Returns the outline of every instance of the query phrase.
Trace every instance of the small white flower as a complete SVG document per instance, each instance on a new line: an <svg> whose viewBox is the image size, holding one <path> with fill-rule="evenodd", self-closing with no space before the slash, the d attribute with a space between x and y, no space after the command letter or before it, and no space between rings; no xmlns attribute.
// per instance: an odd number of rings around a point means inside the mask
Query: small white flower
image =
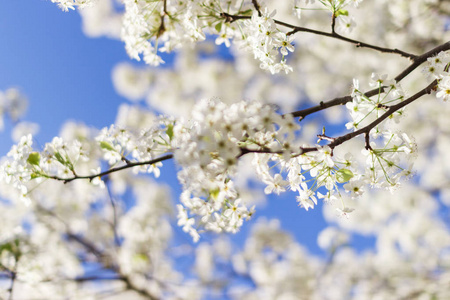
<svg viewBox="0 0 450 300"><path fill-rule="evenodd" d="M347 191L351 193L352 197L356 197L362 195L364 192L364 187L365 183L363 180L359 179L354 179L344 185L344 189Z"/></svg>
<svg viewBox="0 0 450 300"><path fill-rule="evenodd" d="M351 32L356 25L355 21L350 17L344 15L340 15L337 19L338 23L338 30L343 33L347 34L351 33Z"/></svg>
<svg viewBox="0 0 450 300"><path fill-rule="evenodd" d="M328 166L328 167L332 168L335 164L332 158L332 154L333 154L332 150L329 146L326 146L319 148L315 158L317 162L322 162Z"/></svg>
<svg viewBox="0 0 450 300"><path fill-rule="evenodd" d="M267 184L267 186L264 191L266 194L270 194L274 192L278 195L286 190L286 188L285 188L288 184L288 182L284 180L280 174L276 174L273 178L268 178L262 181Z"/></svg>

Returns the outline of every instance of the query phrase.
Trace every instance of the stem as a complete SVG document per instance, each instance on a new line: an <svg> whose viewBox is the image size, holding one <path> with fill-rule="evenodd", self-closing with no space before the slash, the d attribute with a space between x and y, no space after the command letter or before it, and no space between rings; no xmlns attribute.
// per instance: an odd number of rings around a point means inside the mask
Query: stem
<svg viewBox="0 0 450 300"><path fill-rule="evenodd" d="M260 6L258 2L256 1L258 0L252 0L252 3L255 9L258 13L258 16L261 17L262 15L261 11L260 10Z"/></svg>
<svg viewBox="0 0 450 300"><path fill-rule="evenodd" d="M116 247L120 246L120 240L117 231L117 210L116 206L115 201L111 192L111 191L110 187L106 181L105 184L110 201L113 212L113 218L112 227L114 235L114 239Z"/></svg>

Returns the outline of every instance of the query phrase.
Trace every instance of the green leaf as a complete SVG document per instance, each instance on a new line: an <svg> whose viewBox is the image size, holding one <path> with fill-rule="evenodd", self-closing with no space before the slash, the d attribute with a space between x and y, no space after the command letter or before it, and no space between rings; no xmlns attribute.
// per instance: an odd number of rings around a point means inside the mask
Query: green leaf
<svg viewBox="0 0 450 300"><path fill-rule="evenodd" d="M336 173L336 180L340 183L348 182L350 179L354 177L354 175L351 170L347 169L339 169Z"/></svg>
<svg viewBox="0 0 450 300"><path fill-rule="evenodd" d="M210 194L212 199L217 199L218 196L220 192L220 189L216 188L218 189L210 190Z"/></svg>
<svg viewBox="0 0 450 300"><path fill-rule="evenodd" d="M341 15L349 16L348 15L348 11L343 9L339 9L337 12L336 10L335 17L337 17Z"/></svg>
<svg viewBox="0 0 450 300"><path fill-rule="evenodd" d="M109 142L101 141L100 143L100 147L103 149L111 151L116 151L113 147L113 146L108 143Z"/></svg>
<svg viewBox="0 0 450 300"><path fill-rule="evenodd" d="M167 128L166 133L169 137L170 141L172 140L173 136L173 130L174 126L171 122L171 124L169 124Z"/></svg>
<svg viewBox="0 0 450 300"><path fill-rule="evenodd" d="M222 22L220 22L216 24L215 27L216 31L220 33L221 31L222 26Z"/></svg>
<svg viewBox="0 0 450 300"><path fill-rule="evenodd" d="M33 152L30 154L29 155L27 159L27 162L32 165L39 166L40 160L40 154L37 152Z"/></svg>

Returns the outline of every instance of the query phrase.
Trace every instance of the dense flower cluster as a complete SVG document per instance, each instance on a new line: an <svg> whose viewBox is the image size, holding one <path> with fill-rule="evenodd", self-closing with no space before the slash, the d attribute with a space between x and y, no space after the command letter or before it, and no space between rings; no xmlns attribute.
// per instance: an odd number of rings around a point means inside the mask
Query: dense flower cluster
<svg viewBox="0 0 450 300"><path fill-rule="evenodd" d="M269 70L273 74L284 70L286 74L294 70L288 65L287 65L285 56L294 51L294 47L292 43L294 39L294 35L288 35L278 29L273 18L277 11L269 12L266 7L265 10L260 16L255 10L251 18L252 19L244 21L246 38L244 40L246 48L253 52L255 59L257 59L261 62L260 67L265 70ZM282 57L280 62L277 62L280 53Z"/></svg>
<svg viewBox="0 0 450 300"><path fill-rule="evenodd" d="M297 126L292 123L292 118L283 118L269 106L254 102L240 102L228 106L216 99L200 101L192 112L192 119L187 122L178 122L174 128L174 136L175 160L183 167L178 176L185 189L181 197L182 205L190 210L187 211L179 205L179 225L184 226L184 230L190 232L194 239L198 240L197 227L202 226L209 230L235 232L242 226L244 220L249 218L253 213L253 208L247 208L240 197L234 185L233 179L235 175L239 157L247 152L257 151L276 152L283 150L284 136L294 137ZM275 123L279 126L279 130L275 130Z"/></svg>

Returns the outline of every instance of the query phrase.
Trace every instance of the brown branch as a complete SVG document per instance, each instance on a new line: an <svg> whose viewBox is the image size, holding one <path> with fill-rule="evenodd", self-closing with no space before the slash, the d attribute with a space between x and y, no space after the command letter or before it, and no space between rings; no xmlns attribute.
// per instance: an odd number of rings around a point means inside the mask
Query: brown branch
<svg viewBox="0 0 450 300"><path fill-rule="evenodd" d="M292 30L286 34L289 35L294 34L298 32L305 32L337 39L353 44L357 47L367 48L375 50L380 52L398 54L404 57L412 59L416 58L416 55L408 53L404 51L397 49L385 48L355 40L342 36L334 32L330 32L332 33L312 29L303 27L297 26L274 19L274 22L279 25L292 29ZM233 15L224 12L220 14L220 17L225 18L225 22L233 22L238 20L247 19L251 19L251 16Z"/></svg>
<svg viewBox="0 0 450 300"><path fill-rule="evenodd" d="M450 42L446 42L417 57L413 60L412 64L398 74L394 79L398 83L413 71L430 57L434 56L442 51L450 50ZM311 114L334 106L347 104L345 103L352 101L352 96L343 96L345 97L340 97L324 102L320 102L320 104L316 106L301 110L291 113L294 117L298 117L302 119ZM377 88L364 93L365 97L370 97L375 95L379 93L379 88Z"/></svg>
<svg viewBox="0 0 450 300"><path fill-rule="evenodd" d="M260 6L258 2L256 1L258 0L252 0L252 3L255 9L258 13L258 16L261 17L262 15L261 11L260 10Z"/></svg>
<svg viewBox="0 0 450 300"><path fill-rule="evenodd" d="M450 41L449 41L432 49L425 53L413 59L413 63L403 71L394 78L397 82L403 79L424 62L430 57L436 56L439 52L443 51L450 50Z"/></svg>
<svg viewBox="0 0 450 300"><path fill-rule="evenodd" d="M334 106L347 104L345 103L352 101L353 98L350 96L343 96L345 97L341 97L335 98L329 101L324 102L322 101L319 105L302 110L290 113L292 115L295 117L299 117L301 119L311 114ZM376 88L374 89L369 91L363 94L367 97L370 97L375 95L379 93L380 88Z"/></svg>
<svg viewBox="0 0 450 300"><path fill-rule="evenodd" d="M157 32L156 37L159 38L165 31L165 25L164 20L165 22L165 16L167 16L169 15L167 11L167 0L163 0L163 12L161 16L161 22Z"/></svg>
<svg viewBox="0 0 450 300"><path fill-rule="evenodd" d="M252 150L247 148L241 148L240 151L240 153L237 158L239 158L247 154L252 153L256 153L273 154L281 154L284 152L280 151L272 151L271 149L267 148L260 149L256 150Z"/></svg>
<svg viewBox="0 0 450 300"><path fill-rule="evenodd" d="M331 31L332 34L336 34L335 30L336 20L336 16L334 12L332 15Z"/></svg>
<svg viewBox="0 0 450 300"><path fill-rule="evenodd" d="M171 159L173 158L173 154L168 154L160 157L152 160L140 162L131 162L123 166L109 169L109 170L96 174L92 175L88 175L82 176L77 175L73 177L69 178L63 178L56 176L47 176L47 178L63 181L64 183L68 183L74 180L81 179L85 179L92 180L97 177L102 177L109 174L126 169L138 166L146 165L150 165L166 160Z"/></svg>
<svg viewBox="0 0 450 300"><path fill-rule="evenodd" d="M395 105L390 106L388 110L376 120L364 127L358 130L344 135L336 138L331 143L327 144L332 150L337 146L357 136L362 134L369 135L370 131L379 124L391 115L396 111L408 105L423 96L430 93L435 88L437 84L437 80L435 80L425 88L415 94L407 99ZM310 147L308 148L301 148L301 154L309 152L317 151L317 147ZM370 144L366 135L366 147L371 145Z"/></svg>
<svg viewBox="0 0 450 300"><path fill-rule="evenodd" d="M367 150L371 150L372 148L370 144L370 135L367 131L365 134L364 132L365 144L365 149Z"/></svg>
<svg viewBox="0 0 450 300"><path fill-rule="evenodd" d="M335 138L322 135L317 136L322 139L332 141L325 146L329 146L332 150L338 146L351 139L359 135L364 134L365 136L365 148L370 150L370 141L369 134L371 130L382 122L395 112L400 109L408 105L423 96L430 93L436 88L437 84L437 80L435 80L425 88L415 94L407 99L395 105L389 106L389 109L382 115L374 121L366 126L358 130ZM242 148L239 157L249 153L258 153L281 154L284 152L282 151L272 151L267 148L256 150L251 150L246 148ZM311 147L300 147L299 155L307 153L317 151L321 147L315 146Z"/></svg>

